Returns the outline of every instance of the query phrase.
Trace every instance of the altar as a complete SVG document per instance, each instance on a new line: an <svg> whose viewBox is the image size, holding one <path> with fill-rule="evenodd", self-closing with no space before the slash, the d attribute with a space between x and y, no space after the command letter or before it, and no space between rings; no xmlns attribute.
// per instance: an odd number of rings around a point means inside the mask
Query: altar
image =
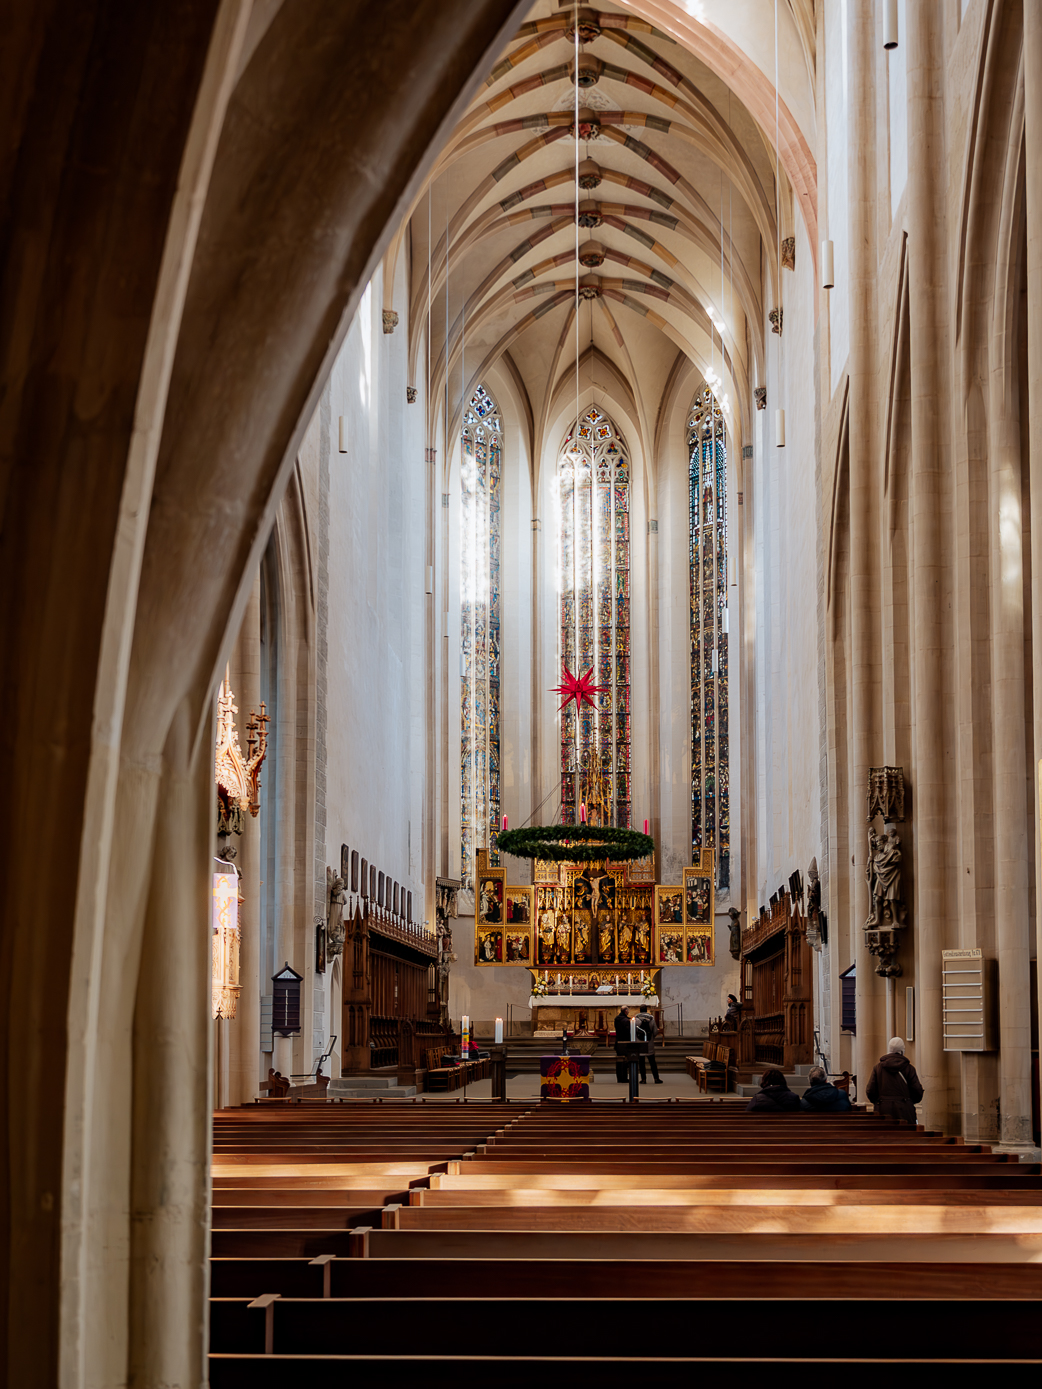
<svg viewBox="0 0 1042 1389"><path fill-rule="evenodd" d="M571 993L559 991L530 995L529 1008L532 1014L533 1034L536 1038L559 1037L562 1030L582 1034L606 1034L614 1031L614 1020L620 1008L658 1008L660 1000L657 992L648 996L632 989L616 993L577 992Z"/></svg>
<svg viewBox="0 0 1042 1389"><path fill-rule="evenodd" d="M640 994L588 994L576 995L530 996L529 1007L533 1010L562 1009L567 1010L596 1008L612 1010L616 1013L619 1008L646 1005L650 1008L655 1008L660 1004L658 995L645 996Z"/></svg>

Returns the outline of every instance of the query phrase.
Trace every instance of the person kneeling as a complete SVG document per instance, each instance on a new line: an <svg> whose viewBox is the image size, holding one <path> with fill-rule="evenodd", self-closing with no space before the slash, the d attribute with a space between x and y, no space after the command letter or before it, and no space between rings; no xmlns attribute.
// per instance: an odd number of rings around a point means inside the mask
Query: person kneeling
<svg viewBox="0 0 1042 1389"><path fill-rule="evenodd" d="M800 1110L800 1098L789 1089L782 1072L776 1069L771 1069L762 1074L760 1091L749 1101L746 1112L773 1113Z"/></svg>
<svg viewBox="0 0 1042 1389"><path fill-rule="evenodd" d="M828 1081L825 1071L820 1067L814 1067L809 1073L809 1087L804 1093L799 1106L804 1110L815 1113L834 1113L850 1111L852 1107L848 1095Z"/></svg>

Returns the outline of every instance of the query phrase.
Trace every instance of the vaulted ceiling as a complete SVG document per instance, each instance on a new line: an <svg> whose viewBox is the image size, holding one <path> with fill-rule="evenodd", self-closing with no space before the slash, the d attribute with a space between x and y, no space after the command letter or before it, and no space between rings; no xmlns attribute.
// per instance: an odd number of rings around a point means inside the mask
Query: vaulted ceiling
<svg viewBox="0 0 1042 1389"><path fill-rule="evenodd" d="M748 107L774 115L774 80L705 18L696 25L689 2L590 7L539 0L454 131L404 229L397 252L409 254L412 379L429 382L433 410L441 407L451 440L460 426L461 402L497 362L512 379L526 408L532 458L538 459L565 406L580 393L624 404L650 457L666 397L679 372L708 379L722 402L735 443L748 436L753 387L763 382L767 312L777 301L779 239L792 233L792 187L806 205L805 157L795 176L785 153L805 138L786 104L782 188L775 188L775 123L766 131ZM804 0L778 4L789 71L796 70L797 105L809 93L813 113L813 35ZM758 15L774 37L774 5L758 0ZM690 34L707 37L707 62L693 53ZM645 17L652 11L677 37ZM763 50L766 35L758 29L752 37Z"/></svg>

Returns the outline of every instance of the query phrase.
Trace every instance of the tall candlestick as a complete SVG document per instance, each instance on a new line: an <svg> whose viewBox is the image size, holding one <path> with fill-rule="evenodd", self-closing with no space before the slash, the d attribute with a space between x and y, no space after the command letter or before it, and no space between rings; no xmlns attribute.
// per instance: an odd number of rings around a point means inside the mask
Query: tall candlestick
<svg viewBox="0 0 1042 1389"><path fill-rule="evenodd" d="M495 1043L500 1046L504 1040L504 1027L502 1018L495 1018Z"/></svg>

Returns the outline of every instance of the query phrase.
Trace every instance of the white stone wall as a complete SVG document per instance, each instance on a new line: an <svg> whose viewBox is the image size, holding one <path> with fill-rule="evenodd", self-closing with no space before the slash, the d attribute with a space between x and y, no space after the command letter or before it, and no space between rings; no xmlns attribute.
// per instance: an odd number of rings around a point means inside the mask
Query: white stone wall
<svg viewBox="0 0 1042 1389"><path fill-rule="evenodd" d="M424 458L423 400L407 405L407 343L404 319L391 335L382 332L383 270L374 276L334 366L300 456L305 467L318 466L322 430L328 431L328 610L324 649L319 631L319 664L325 661L324 708L318 710L316 842L325 829L325 862L338 870L344 842L413 896L413 918L423 919L422 800L424 781ZM328 999L332 976L329 968L315 979L312 1045L317 1056L341 1022L331 1016ZM399 258L396 287L399 303L405 296L405 262ZM345 421L346 452L339 452L341 415Z"/></svg>

